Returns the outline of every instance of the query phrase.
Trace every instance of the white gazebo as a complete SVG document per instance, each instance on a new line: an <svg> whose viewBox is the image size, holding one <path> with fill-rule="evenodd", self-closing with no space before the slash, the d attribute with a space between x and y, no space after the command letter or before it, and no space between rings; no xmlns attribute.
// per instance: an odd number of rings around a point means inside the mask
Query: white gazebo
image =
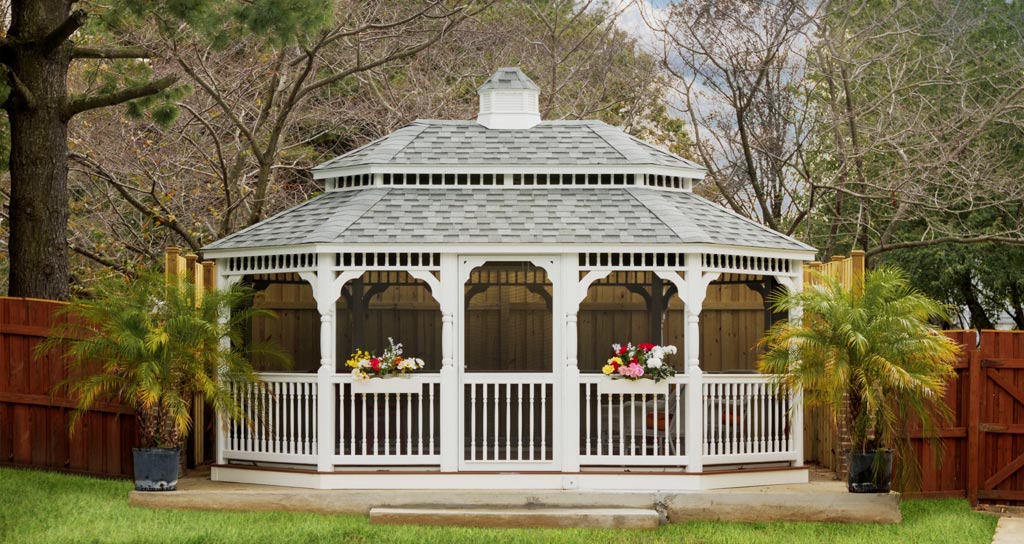
<svg viewBox="0 0 1024 544"><path fill-rule="evenodd" d="M243 392L243 405L265 423L252 432L237 424L219 424L213 480L334 489L582 489L683 490L803 482L802 404L772 387L770 377L750 372L749 358L738 372L702 371L701 333L721 351L736 341L724 319L718 332L702 329L702 307L711 284L740 283L763 290L801 288L803 262L813 260L813 248L731 212L692 193L693 183L705 176L704 168L598 121L542 121L538 112L538 87L517 68L501 68L479 89L480 109L477 121L418 120L379 140L315 167L314 177L325 182L324 194L205 247L204 258L216 260L219 287L246 280L259 288L279 282L277 293L298 292L286 308L298 308L303 295L311 301L308 321L283 311L297 364L290 372L264 372L268 390ZM659 383L613 381L597 371L610 354L610 341L680 343L678 354L669 360L679 374ZM379 346L390 335L429 364L410 378L354 383L344 361L353 348Z"/></svg>

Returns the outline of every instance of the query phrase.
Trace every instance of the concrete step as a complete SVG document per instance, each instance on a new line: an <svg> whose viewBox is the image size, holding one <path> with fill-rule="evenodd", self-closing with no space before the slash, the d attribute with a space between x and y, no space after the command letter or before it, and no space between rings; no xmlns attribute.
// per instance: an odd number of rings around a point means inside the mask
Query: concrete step
<svg viewBox="0 0 1024 544"><path fill-rule="evenodd" d="M658 512L652 509L632 508L525 508L435 507L397 508L377 507L370 510L369 519L371 524L419 525L504 528L580 528L653 529L659 526L660 520Z"/></svg>

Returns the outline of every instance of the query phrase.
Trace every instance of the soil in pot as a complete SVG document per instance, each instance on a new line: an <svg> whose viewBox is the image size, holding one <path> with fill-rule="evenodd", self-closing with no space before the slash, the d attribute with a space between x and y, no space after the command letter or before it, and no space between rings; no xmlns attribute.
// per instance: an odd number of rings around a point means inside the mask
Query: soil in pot
<svg viewBox="0 0 1024 544"><path fill-rule="evenodd" d="M849 491L855 493L888 493L890 489L893 461L893 450L878 450L870 453L852 452L848 451L846 455L848 471L847 486Z"/></svg>
<svg viewBox="0 0 1024 544"><path fill-rule="evenodd" d="M135 489L139 491L172 491L176 489L179 467L179 448L134 448L133 453L135 484Z"/></svg>

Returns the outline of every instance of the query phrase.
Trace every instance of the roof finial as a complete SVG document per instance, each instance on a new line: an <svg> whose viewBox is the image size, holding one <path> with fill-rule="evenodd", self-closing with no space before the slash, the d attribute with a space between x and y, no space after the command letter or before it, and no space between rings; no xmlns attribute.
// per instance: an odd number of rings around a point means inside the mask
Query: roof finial
<svg viewBox="0 0 1024 544"><path fill-rule="evenodd" d="M477 122L490 129L529 129L541 122L538 101L540 88L517 67L501 67L478 89L480 100Z"/></svg>

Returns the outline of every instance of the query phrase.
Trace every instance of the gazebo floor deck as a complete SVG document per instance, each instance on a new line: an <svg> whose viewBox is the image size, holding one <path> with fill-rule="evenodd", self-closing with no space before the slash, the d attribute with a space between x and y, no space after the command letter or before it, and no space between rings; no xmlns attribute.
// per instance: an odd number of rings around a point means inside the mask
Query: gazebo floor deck
<svg viewBox="0 0 1024 544"><path fill-rule="evenodd" d="M685 491L655 491L556 489L313 489L257 484L211 481L209 474L199 473L180 479L177 492L131 492L130 501L132 505L162 508L256 511L298 511L328 514L368 515L372 508L406 508L445 509L455 513L477 509L547 509L557 511L611 508L654 509L661 514L662 522L675 523L700 520L748 521L814 521L894 523L901 520L897 494L850 494L842 482L834 481L816 470L809 482L806 468L793 469L763 469L756 472L800 472L805 483L736 487L729 489ZM727 472L750 475L753 470ZM522 479L530 475L509 474Z"/></svg>

